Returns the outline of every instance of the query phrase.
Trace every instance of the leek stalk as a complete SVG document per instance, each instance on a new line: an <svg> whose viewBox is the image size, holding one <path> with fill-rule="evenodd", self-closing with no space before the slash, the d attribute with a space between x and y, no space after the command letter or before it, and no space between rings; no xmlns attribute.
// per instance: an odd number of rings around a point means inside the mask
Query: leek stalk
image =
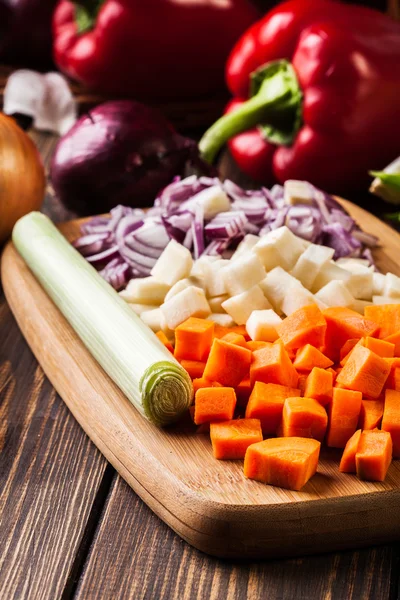
<svg viewBox="0 0 400 600"><path fill-rule="evenodd" d="M65 317L90 352L104 370L123 392L139 412L157 426L163 426L177 420L190 405L193 397L193 387L189 376L171 354L117 293L69 243L46 216L37 212L31 212L19 220L14 227L12 238L17 250L47 293Z"/></svg>

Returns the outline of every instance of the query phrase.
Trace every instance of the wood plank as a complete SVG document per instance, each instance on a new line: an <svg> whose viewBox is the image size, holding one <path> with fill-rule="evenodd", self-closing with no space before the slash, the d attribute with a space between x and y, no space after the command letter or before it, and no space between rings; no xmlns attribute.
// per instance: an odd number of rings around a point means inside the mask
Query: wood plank
<svg viewBox="0 0 400 600"><path fill-rule="evenodd" d="M367 545L400 538L400 464L397 460L391 465L386 481L382 483L363 482L338 471L339 451L324 451L318 473L300 492L292 492L246 480L243 475L241 463L233 461L218 462L213 459L208 436L197 435L191 430L176 429L158 430L140 416L86 350L75 333L52 303L10 244L5 251L2 264L3 280L8 300L23 332L49 377L81 425L112 464L153 510L187 541L210 554L229 557L252 557L300 554ZM399 237L393 230L359 208L345 204L368 231L378 235L385 245L376 253L377 263L383 268L400 272L397 263ZM78 224L73 222L62 228L70 238L77 236Z"/></svg>
<svg viewBox="0 0 400 600"><path fill-rule="evenodd" d="M0 301L0 536L1 543L0 562L0 599L22 598L49 599L59 598L69 579L85 530L90 512L108 463L78 425L72 415L50 384L24 340L2 295Z"/></svg>
<svg viewBox="0 0 400 600"><path fill-rule="evenodd" d="M209 557L184 543L141 502L122 479L118 477L114 485L77 591L77 600L85 600L89 598L138 599L179 600L186 598L193 600L232 598L236 600L254 600L260 598L279 600L293 598L297 600L345 600L360 599L387 600L392 592L390 573L396 574L398 566L398 554L390 547L379 547L353 552L309 557L292 560L263 562L234 563Z"/></svg>

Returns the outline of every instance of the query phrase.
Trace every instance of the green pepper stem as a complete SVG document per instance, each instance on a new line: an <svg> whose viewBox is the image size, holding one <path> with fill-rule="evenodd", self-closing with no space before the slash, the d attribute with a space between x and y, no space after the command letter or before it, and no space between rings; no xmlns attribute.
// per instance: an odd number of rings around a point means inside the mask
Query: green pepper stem
<svg viewBox="0 0 400 600"><path fill-rule="evenodd" d="M75 6L75 19L77 24L77 28L78 34L82 34L86 33L94 28L97 17L98 14L104 1L105 0L78 0L74 2Z"/></svg>
<svg viewBox="0 0 400 600"><path fill-rule="evenodd" d="M291 120L296 117L293 123L293 135L299 123L297 117L301 103L301 93L294 70L287 61L275 61L262 67L252 75L253 81L253 96L248 100L244 102L235 110L221 117L208 129L200 141L199 146L202 157L209 163L213 162L222 146L232 137L257 126L273 125L277 120L282 123L282 119L291 125Z"/></svg>

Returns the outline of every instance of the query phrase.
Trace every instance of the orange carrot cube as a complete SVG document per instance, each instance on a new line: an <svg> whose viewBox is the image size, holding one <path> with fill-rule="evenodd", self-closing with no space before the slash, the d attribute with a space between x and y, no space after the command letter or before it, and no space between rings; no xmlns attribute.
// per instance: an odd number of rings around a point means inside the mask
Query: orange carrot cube
<svg viewBox="0 0 400 600"><path fill-rule="evenodd" d="M378 330L378 325L374 322L363 317L358 313L346 307L332 307L322 311L327 324L326 337L326 354L335 361L339 359L341 349L347 340L352 339L359 339L362 337L374 335Z"/></svg>
<svg viewBox="0 0 400 600"><path fill-rule="evenodd" d="M292 490L300 490L315 473L317 469L321 443L315 439L294 437L292 438L271 438L250 446L246 452L244 464L244 475L248 478L263 482L272 485Z"/></svg>
<svg viewBox="0 0 400 600"><path fill-rule="evenodd" d="M385 383L385 389L392 389L400 391L400 358L385 359L389 365L390 371Z"/></svg>
<svg viewBox="0 0 400 600"><path fill-rule="evenodd" d="M395 344L387 341L368 336L363 339L363 345L370 350L379 356L385 358L390 358L394 357L395 348Z"/></svg>
<svg viewBox="0 0 400 600"><path fill-rule="evenodd" d="M218 324L219 323L215 323L214 326L214 338L216 338L220 339L225 335L231 332L231 329Z"/></svg>
<svg viewBox="0 0 400 600"><path fill-rule="evenodd" d="M244 348L248 348L247 343L243 335L234 332L230 332L226 334L221 338L221 339L226 342L244 347Z"/></svg>
<svg viewBox="0 0 400 600"><path fill-rule="evenodd" d="M246 418L255 418L260 420L262 429L264 435L275 435L280 422L282 418L282 414L283 408L286 398L299 396L299 389L293 388L272 383L265 383L258 381L255 384L250 396L245 413Z"/></svg>
<svg viewBox="0 0 400 600"><path fill-rule="evenodd" d="M247 342L247 348L251 350L252 352L261 348L267 347L266 346L270 343L263 341L253 341L251 340Z"/></svg>
<svg viewBox="0 0 400 600"><path fill-rule="evenodd" d="M375 323L379 329L379 336L381 339L385 339L389 336L399 332L400 328L400 304L388 304L384 305L376 305L366 306L364 311L365 317ZM373 334L364 334L368 336Z"/></svg>
<svg viewBox="0 0 400 600"><path fill-rule="evenodd" d="M394 352L394 356L396 357L400 357L400 330L385 338L385 341L389 342L394 344L395 347Z"/></svg>
<svg viewBox="0 0 400 600"><path fill-rule="evenodd" d="M263 440L260 422L256 419L238 419L210 424L210 434L214 457L217 459L243 459L247 449L250 445L259 442Z"/></svg>
<svg viewBox="0 0 400 600"><path fill-rule="evenodd" d="M370 350L362 346L357 345L353 349L345 365L337 378L337 382L352 390L359 391L371 398L377 398L381 393L390 371L390 367L385 359L380 357Z"/></svg>
<svg viewBox="0 0 400 600"><path fill-rule="evenodd" d="M350 339L346 341L343 345L340 350L340 361L342 361L351 351L358 342L359 344L359 339L355 338L357 339Z"/></svg>
<svg viewBox="0 0 400 600"><path fill-rule="evenodd" d="M355 432L357 427L361 406L362 396L361 392L337 388L333 388L333 395L331 403L328 406L328 426L326 438L326 442L329 447L345 448L347 442Z"/></svg>
<svg viewBox="0 0 400 600"><path fill-rule="evenodd" d="M173 354L174 354L174 349L171 343L164 332L160 330L160 331L157 332L156 335L158 338L167 349Z"/></svg>
<svg viewBox="0 0 400 600"><path fill-rule="evenodd" d="M245 407L247 404L251 394L252 388L249 377L244 378L236 388L237 402L238 406Z"/></svg>
<svg viewBox="0 0 400 600"><path fill-rule="evenodd" d="M363 400L362 401L358 425L362 430L371 430L377 428L380 424L382 419L384 407L384 399L370 400Z"/></svg>
<svg viewBox="0 0 400 600"><path fill-rule="evenodd" d="M297 387L298 375L285 349L282 344L271 344L254 352L253 353L253 360L250 367L250 378L252 386L257 381L261 381L267 383L275 383L290 387Z"/></svg>
<svg viewBox="0 0 400 600"><path fill-rule="evenodd" d="M201 361L196 361L183 359L179 361L182 367L187 371L190 376L192 380L198 378L202 378L204 371L206 363Z"/></svg>
<svg viewBox="0 0 400 600"><path fill-rule="evenodd" d="M225 387L211 387L209 388L201 388L196 392L195 399L195 408L194 421L196 425L217 421L232 420L236 404L236 395L233 388Z"/></svg>
<svg viewBox="0 0 400 600"><path fill-rule="evenodd" d="M324 344L326 328L326 322L319 308L315 305L310 305L297 310L283 320L276 328L278 334L286 349L296 349L308 344L316 347L320 347Z"/></svg>
<svg viewBox="0 0 400 600"><path fill-rule="evenodd" d="M308 376L307 374L299 374L299 377L297 386L300 391L300 396L304 396L305 395L304 391L305 393L306 384Z"/></svg>
<svg viewBox="0 0 400 600"><path fill-rule="evenodd" d="M384 431L373 430L371 431L363 431L361 435L356 455L356 467L357 475L360 479L372 481L384 481L392 459L392 440L390 434Z"/></svg>
<svg viewBox="0 0 400 600"><path fill-rule="evenodd" d="M333 365L333 361L326 357L323 353L313 346L307 344L298 349L295 359L293 363L294 367L299 370L311 371L315 367L319 367L323 369L327 368Z"/></svg>
<svg viewBox="0 0 400 600"><path fill-rule="evenodd" d="M223 387L221 383L216 382L212 382L204 378L196 378L192 381L193 385L194 393L196 393L198 389L204 388L215 387Z"/></svg>
<svg viewBox="0 0 400 600"><path fill-rule="evenodd" d="M304 397L312 398L319 402L322 406L326 406L331 401L333 392L333 377L331 372L317 367L314 367L307 378L304 393Z"/></svg>
<svg viewBox="0 0 400 600"><path fill-rule="evenodd" d="M327 428L328 418L326 411L317 401L311 398L301 397L291 397L286 399L283 407L282 424L283 437L294 437L311 438L316 439L322 442Z"/></svg>
<svg viewBox="0 0 400 600"><path fill-rule="evenodd" d="M175 330L175 358L180 359L202 361L206 360L210 350L214 335L214 322L195 317L191 317L179 325Z"/></svg>
<svg viewBox="0 0 400 600"><path fill-rule="evenodd" d="M340 471L346 473L356 473L356 455L362 431L360 429L355 432L347 442L343 452L339 468Z"/></svg>
<svg viewBox="0 0 400 600"><path fill-rule="evenodd" d="M389 432L392 438L393 446L393 458L400 458L400 392L388 389L385 393L385 401L381 429L387 432Z"/></svg>
<svg viewBox="0 0 400 600"><path fill-rule="evenodd" d="M204 372L204 377L212 381L217 381L228 387L236 387L249 373L250 366L252 355L251 351L246 348L229 343L219 339L215 338L212 345L210 353L208 357Z"/></svg>

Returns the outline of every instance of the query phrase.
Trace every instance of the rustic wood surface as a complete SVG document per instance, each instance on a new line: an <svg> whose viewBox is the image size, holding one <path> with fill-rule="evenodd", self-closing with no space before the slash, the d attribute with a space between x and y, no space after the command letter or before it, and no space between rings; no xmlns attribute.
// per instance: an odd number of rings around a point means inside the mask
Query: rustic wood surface
<svg viewBox="0 0 400 600"><path fill-rule="evenodd" d="M226 597L250 599L267 596L272 600L285 598L314 599L370 598L374 599L399 598L400 546L395 544L357 551L331 554L287 561L261 561L243 564L210 558L186 544L154 515L101 457L44 378L40 405L29 400L33 395L32 373L36 372L36 364L2 297L0 315L0 357L1 373L7 373L5 365L10 360L13 388L9 391L9 379L0 379L1 426L0 433L0 507L1 527L13 528L13 535L1 529L0 574L0 598L56 598L64 590L63 598L213 598ZM21 431L34 433L42 444L42 458L38 461L37 447L26 433L32 446L21 456ZM45 211L59 221L69 216L49 195L44 206ZM48 158L55 140L41 135L35 138L44 156ZM4 488L10 472L14 473L14 490ZM27 507L33 516L42 510L42 518L27 520ZM68 482L75 504L65 497ZM46 428L34 429L50 414ZM97 459L97 468L80 468L83 462L95 464ZM33 552L35 541L40 538L40 551ZM76 451L80 444L83 448L81 455ZM30 496L22 506L17 503Z"/></svg>

